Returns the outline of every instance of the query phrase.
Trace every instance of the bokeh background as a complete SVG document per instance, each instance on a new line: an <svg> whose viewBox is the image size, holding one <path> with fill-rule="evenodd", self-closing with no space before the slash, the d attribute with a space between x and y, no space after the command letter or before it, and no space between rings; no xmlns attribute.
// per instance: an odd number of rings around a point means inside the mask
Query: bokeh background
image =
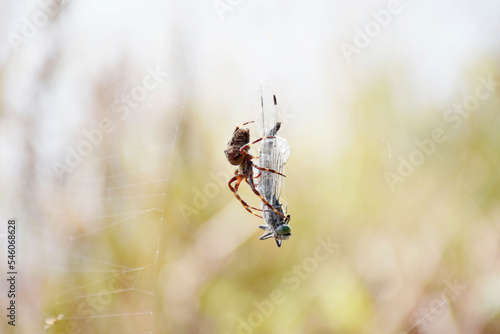
<svg viewBox="0 0 500 334"><path fill-rule="evenodd" d="M0 200L2 272L6 272L7 218L18 219L17 333L500 333L500 266L499 257L500 199L500 39L500 3L494 0L424 1L191 1L150 0L144 1L2 1L0 5ZM247 213L225 185L234 171L222 153L236 125L256 118L256 101L261 84L272 88L278 97L281 132L292 148L283 195L289 206L293 236L279 249L272 240L260 241L259 219ZM6 281L2 278L0 300L4 314L8 300ZM260 205L244 184L240 194L252 204ZM14 333L2 313L1 333Z"/></svg>

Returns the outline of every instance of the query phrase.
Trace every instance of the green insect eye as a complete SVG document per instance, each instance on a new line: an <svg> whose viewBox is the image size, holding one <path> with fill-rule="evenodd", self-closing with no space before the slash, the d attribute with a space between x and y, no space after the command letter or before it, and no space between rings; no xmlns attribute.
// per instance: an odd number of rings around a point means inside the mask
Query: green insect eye
<svg viewBox="0 0 500 334"><path fill-rule="evenodd" d="M291 227L288 225L281 225L281 226L277 228L276 232L280 235L286 235L291 234Z"/></svg>

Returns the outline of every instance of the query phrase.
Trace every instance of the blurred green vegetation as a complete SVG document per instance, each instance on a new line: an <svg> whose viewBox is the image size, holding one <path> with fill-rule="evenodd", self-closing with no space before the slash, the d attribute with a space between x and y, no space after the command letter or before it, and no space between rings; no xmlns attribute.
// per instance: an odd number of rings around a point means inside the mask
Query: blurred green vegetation
<svg viewBox="0 0 500 334"><path fill-rule="evenodd" d="M332 113L314 121L317 128L299 125L308 115L299 115L282 128L281 133L292 145L292 155L285 168L287 176L283 194L291 214L292 237L278 249L273 241L258 241L260 220L246 212L226 186L235 168L226 162L223 151L236 124L201 117L193 100L166 110L170 123L175 125L175 140L167 153L139 149L137 154L103 163L102 197L104 202L101 218L83 223L75 212L72 239L60 240L69 259L64 264L65 270L50 271L40 283L40 298L48 333L74 332L93 333L176 333L420 333L436 326L471 333L496 333L500 331L500 282L498 278L500 151L500 93L497 89L455 129L443 119L444 111L474 93L480 77L500 79L498 67L491 63L464 75L467 88L441 104L420 106L410 91L405 97L397 96L394 81L380 73L356 87L358 95L343 112L348 116L342 148L332 139L339 130ZM407 160L419 148L414 142L428 140L437 128L442 128L447 140L437 144L410 175L391 186L386 173L398 174L402 158ZM167 129L158 122L157 128L129 140L161 142ZM115 133L117 142L138 135L125 127ZM255 206L259 202L243 183L240 194ZM125 145L116 145L112 154L126 153ZM53 324L51 318L60 314L64 317Z"/></svg>
<svg viewBox="0 0 500 334"><path fill-rule="evenodd" d="M171 319L171 332L258 333L366 333L424 332L433 323L450 321L470 333L494 333L499 331L498 305L488 305L483 298L487 285L496 296L500 294L498 282L498 230L500 163L499 116L500 94L497 88L456 130L442 118L444 111L473 93L479 77L491 75L500 82L498 67L491 65L467 75L468 95L458 94L441 105L430 105L417 111L410 92L404 99L409 111L398 108L393 86L381 76L367 81L347 113L351 115L352 139L338 154L328 155L326 148L332 142L312 143L305 138L294 138L294 133L283 129L282 135L292 142L292 155L286 167L287 176L284 197L289 204L293 237L279 249L271 242L259 241L258 219L248 214L225 187L201 210L185 222L175 204L191 203L194 191L213 181L208 172L225 170L223 153L225 142L212 140L220 130L202 125L192 110L183 118L176 156L180 159L174 166L169 192L176 200L171 219L177 223L169 227L165 242L174 244L168 267L186 259L183 255L196 245L201 227L218 225L232 231L251 224L255 230L239 245L223 256L210 259L211 248L200 249L190 257L193 274L202 276L189 298L192 302L181 306L188 322ZM431 138L435 128L443 128L447 141L435 144L435 149L414 172L392 190L385 177L386 172L397 173L399 157L407 158L417 147L413 140ZM339 251L322 262L314 257L319 244L318 238L335 241ZM270 294L276 289L282 290L285 301L262 311L255 304L271 302ZM287 273L298 267L311 269L302 276L294 276L299 282L297 288L287 280ZM449 301L433 313L432 309L444 294ZM210 240L214 245L227 241L214 235ZM179 307L166 299L165 309ZM225 132L228 140L232 129L229 125ZM455 283L456 295L448 292ZM242 191L245 198L252 198L251 193ZM482 320L470 322L471 317Z"/></svg>
<svg viewBox="0 0 500 334"><path fill-rule="evenodd" d="M3 219L14 214L20 223L17 333L199 333L376 334L399 333L500 334L500 92L499 85L468 114L448 113L455 105L472 101L484 79L500 83L497 31L497 4L469 2L409 3L365 44L349 62L340 45L357 41L358 28L375 28L384 11L376 2L230 2L223 22L210 1L201 7L193 2L171 1L99 3L70 1L65 7L24 3L5 7L4 44L0 51L1 187ZM247 87L270 84L277 94L283 123L280 133L292 145L283 192L291 217L292 237L278 248L273 240L259 241L261 220L245 211L226 185L237 167L228 165L223 152L235 126L256 117ZM88 139L84 134L109 117L115 127L96 144L89 144L80 162L64 177L55 177L52 163L66 161L68 148L76 148ZM243 182L239 193L250 205L259 206L258 199ZM12 35L24 35L21 45L13 46ZM453 82L434 93L435 82ZM12 333L5 320L0 326L0 333Z"/></svg>

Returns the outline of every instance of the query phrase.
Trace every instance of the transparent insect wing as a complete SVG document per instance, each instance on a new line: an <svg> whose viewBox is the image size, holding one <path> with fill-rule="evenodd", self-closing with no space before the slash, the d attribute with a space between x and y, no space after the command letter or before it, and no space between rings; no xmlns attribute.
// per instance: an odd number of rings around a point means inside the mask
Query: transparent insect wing
<svg viewBox="0 0 500 334"><path fill-rule="evenodd" d="M277 108L275 96L273 91L268 87L265 86L260 88L259 104L259 112L256 119L256 125L259 132L262 137L276 134L275 131L277 120Z"/></svg>
<svg viewBox="0 0 500 334"><path fill-rule="evenodd" d="M272 169L283 174L284 170L284 166L290 155L291 150L286 139L278 136L277 134L281 125L278 121L277 116L277 101L274 92L268 87L261 87L261 109L256 119L256 125L262 137L273 136L277 138L267 138L263 140L259 156L259 163L261 167ZM262 172L259 190L266 200L273 205L279 205L279 200L283 183L283 177L274 173L266 172Z"/></svg>
<svg viewBox="0 0 500 334"><path fill-rule="evenodd" d="M272 164L274 167L274 169L280 173L284 174L284 167L291 153L291 149L288 143L284 138L277 136L276 141L276 146L273 151L272 158ZM283 186L284 179L281 175L273 174L273 192L275 197L279 200L281 195L281 191Z"/></svg>
<svg viewBox="0 0 500 334"><path fill-rule="evenodd" d="M272 136L276 136L279 126L277 122L277 104L275 96L272 90L267 87L261 87L261 109L256 119L256 125L262 137ZM271 169L278 171L279 167L279 159L277 149L278 138L267 138L262 141L259 156L259 166ZM259 186L259 190L263 196L273 207L279 199L279 193L276 192L278 185L278 179L279 175L270 172L262 171Z"/></svg>
<svg viewBox="0 0 500 334"><path fill-rule="evenodd" d="M273 92L270 89L263 87L261 91L261 110L256 121L260 133L263 137L272 136L275 138L267 138L262 141L259 156L259 166L271 169L283 174L284 172L284 166L291 152L290 147L284 138L277 136L281 124L277 122L277 102ZM280 201L281 190L284 182L284 177L272 172L262 171L259 184L259 191L267 201L280 213L286 214ZM269 232L261 237L262 240L278 235L277 229L288 222L283 217L267 207L264 203L260 203L263 211L263 217L266 224L260 227ZM276 239L277 245L281 246L281 240Z"/></svg>

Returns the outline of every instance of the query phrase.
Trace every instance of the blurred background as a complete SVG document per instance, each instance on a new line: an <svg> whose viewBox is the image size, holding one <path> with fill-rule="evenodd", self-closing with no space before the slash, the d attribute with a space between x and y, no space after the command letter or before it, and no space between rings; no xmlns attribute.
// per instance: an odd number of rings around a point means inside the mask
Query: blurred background
<svg viewBox="0 0 500 334"><path fill-rule="evenodd" d="M500 3L494 0L470 1L296 1L192 0L105 1L51 0L4 2L0 4L0 202L2 271L7 273L7 219L18 219L17 333L500 333L500 263L499 259L500 197L500 39ZM278 249L273 240L260 241L259 219L247 213L226 186L234 170L222 153L236 126L256 118L259 86L270 86L278 98L281 133L293 150L285 169L287 177L282 195L291 215L292 237ZM253 206L260 204L244 183L240 195ZM2 279L0 301L4 310L8 302L6 280ZM2 317L1 333L14 332Z"/></svg>

